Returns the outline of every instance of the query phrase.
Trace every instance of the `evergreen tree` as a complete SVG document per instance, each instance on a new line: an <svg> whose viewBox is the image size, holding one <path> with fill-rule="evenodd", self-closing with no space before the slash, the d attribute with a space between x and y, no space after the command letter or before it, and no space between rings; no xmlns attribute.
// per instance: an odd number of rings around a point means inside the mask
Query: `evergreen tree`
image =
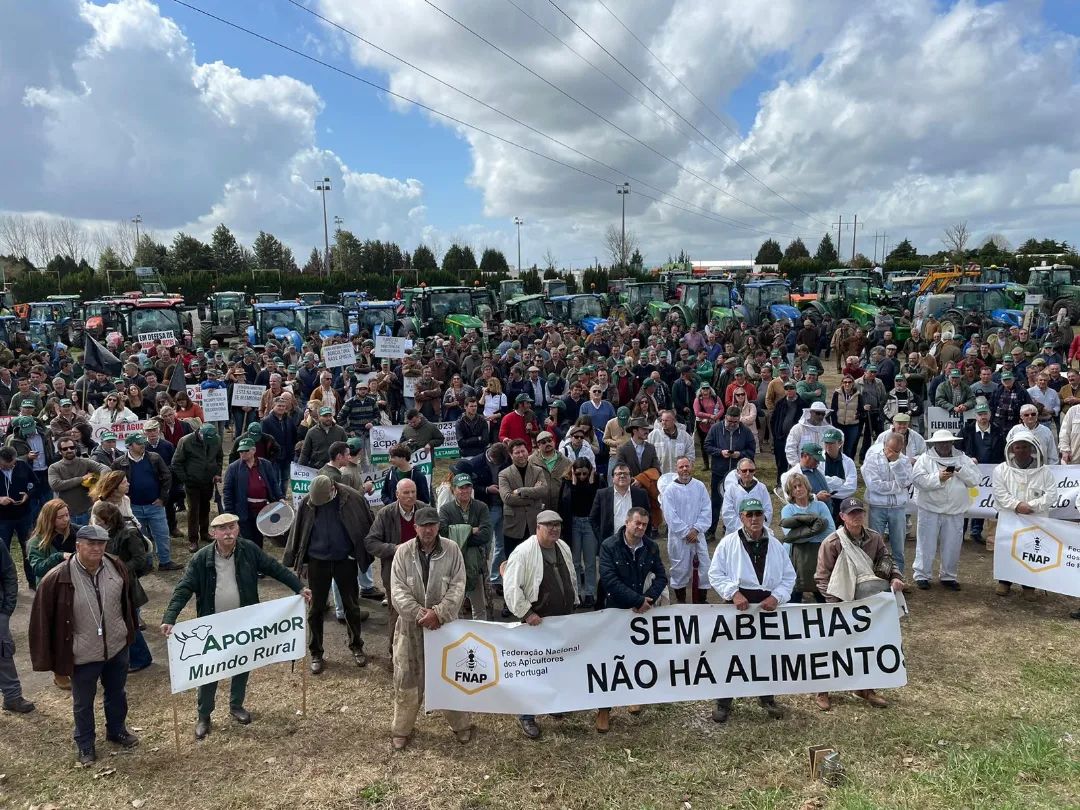
<svg viewBox="0 0 1080 810"><path fill-rule="evenodd" d="M243 250L230 230L222 223L217 226L213 232L210 246L213 270L219 274L243 273L246 268L246 264Z"/></svg>
<svg viewBox="0 0 1080 810"><path fill-rule="evenodd" d="M836 267L839 263L838 253L829 233L825 233L820 241L814 257L823 270Z"/></svg>
<svg viewBox="0 0 1080 810"><path fill-rule="evenodd" d="M438 262L433 252L425 244L420 243L414 251L412 257L412 267L421 272L428 271L434 271L438 269Z"/></svg>
<svg viewBox="0 0 1080 810"><path fill-rule="evenodd" d="M791 261L791 260L810 257L809 252L801 238L797 237L789 243L783 254L783 259Z"/></svg>
<svg viewBox="0 0 1080 810"><path fill-rule="evenodd" d="M783 258L783 253L778 242L772 239L767 239L760 247L755 259L755 264L778 264Z"/></svg>

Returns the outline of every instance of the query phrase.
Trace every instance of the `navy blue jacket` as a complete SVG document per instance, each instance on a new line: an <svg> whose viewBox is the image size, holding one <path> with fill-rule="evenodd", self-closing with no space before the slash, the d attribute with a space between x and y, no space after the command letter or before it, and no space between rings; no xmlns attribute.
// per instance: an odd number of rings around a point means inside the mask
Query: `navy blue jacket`
<svg viewBox="0 0 1080 810"><path fill-rule="evenodd" d="M396 501L396 487L399 481L405 478L410 478L416 484L418 500L431 504L429 487L427 477L417 466L413 466L408 476L404 476L394 467L390 468L383 484L380 495L381 500L384 505L388 505Z"/></svg>
<svg viewBox="0 0 1080 810"><path fill-rule="evenodd" d="M248 502L248 487L249 471L243 460L237 460L228 466L224 480L223 496L225 512L235 514L242 521L256 516L249 515ZM284 496L276 468L267 459L258 459L259 471L267 485L269 503L279 500Z"/></svg>
<svg viewBox="0 0 1080 810"><path fill-rule="evenodd" d="M756 442L752 433L741 422L733 431L729 431L724 421L718 421L712 425L707 434L703 444L704 452L712 458L713 479L717 478L721 473L725 475L736 467L739 461L745 457L755 458L756 450ZM722 450L737 451L741 454L737 457L729 456L724 458L721 454Z"/></svg>
<svg viewBox="0 0 1080 810"><path fill-rule="evenodd" d="M643 539L641 548L632 554L624 539L625 527L620 527L616 533L604 541L600 549L600 576L605 596L604 607L631 609L639 607L646 597L652 598L655 603L667 586L668 579L657 543L647 537ZM645 579L651 572L654 576L649 588L645 589Z"/></svg>
<svg viewBox="0 0 1080 810"><path fill-rule="evenodd" d="M8 496L18 501L24 493L31 493L36 485L36 480L32 468L25 461L16 460L15 465L11 472L11 482L9 487L6 473L0 470L0 496ZM29 501L20 505L0 506L0 520L16 520L26 516L29 506Z"/></svg>
<svg viewBox="0 0 1080 810"><path fill-rule="evenodd" d="M287 414L283 419L279 419L275 414L271 413L261 420L264 434L271 436L276 440L281 449L281 455L277 461L293 460L295 456L295 448L299 438L298 424L299 418L294 418L292 414Z"/></svg>
<svg viewBox="0 0 1080 810"><path fill-rule="evenodd" d="M474 497L491 507L496 504L502 504L499 495L487 492L487 487L498 484L497 478L492 477L490 465L484 452L473 456L459 459L452 467L452 473L466 473L472 478L474 489ZM511 463L507 461L499 470L505 469Z"/></svg>

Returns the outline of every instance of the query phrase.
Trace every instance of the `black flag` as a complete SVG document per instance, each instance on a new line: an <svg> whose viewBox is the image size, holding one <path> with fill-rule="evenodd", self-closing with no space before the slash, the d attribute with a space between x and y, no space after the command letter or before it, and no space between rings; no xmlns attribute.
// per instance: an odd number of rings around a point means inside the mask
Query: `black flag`
<svg viewBox="0 0 1080 810"><path fill-rule="evenodd" d="M106 347L96 340L86 332L82 362L85 369L104 373L113 378L121 376L123 364L120 359L111 353Z"/></svg>
<svg viewBox="0 0 1080 810"><path fill-rule="evenodd" d="M169 380L168 393L173 394L186 391L185 367L182 360L177 358L172 368L172 372Z"/></svg>

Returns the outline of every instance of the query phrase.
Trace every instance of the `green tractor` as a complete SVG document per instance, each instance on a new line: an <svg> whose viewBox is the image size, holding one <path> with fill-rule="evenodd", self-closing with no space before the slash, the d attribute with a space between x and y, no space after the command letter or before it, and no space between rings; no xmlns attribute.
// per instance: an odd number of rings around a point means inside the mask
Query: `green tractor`
<svg viewBox="0 0 1080 810"><path fill-rule="evenodd" d="M479 307L478 300L474 297L472 288L466 287L439 286L433 287L422 286L404 291L399 318L394 331L397 336L407 336L411 333L424 338L442 333L451 335L459 339L472 330L482 334L485 324L484 319L478 315Z"/></svg>
<svg viewBox="0 0 1080 810"><path fill-rule="evenodd" d="M628 283L625 288L626 301L620 306L625 312L627 321L639 323L649 317L650 305L656 302L664 303L665 299L666 287L662 282L656 281Z"/></svg>
<svg viewBox="0 0 1080 810"><path fill-rule="evenodd" d="M510 301L526 294L524 280L518 279L503 279L498 282L499 286L498 294L499 300L504 307Z"/></svg>
<svg viewBox="0 0 1080 810"><path fill-rule="evenodd" d="M1030 268L1024 305L1037 307L1042 313L1048 315L1057 313L1061 308L1065 308L1073 324L1080 322L1080 270L1069 265L1057 264L1050 266L1044 264Z"/></svg>
<svg viewBox="0 0 1080 810"><path fill-rule="evenodd" d="M547 321L550 316L547 300L543 294L520 295L505 303L504 318L513 323L535 325Z"/></svg>
<svg viewBox="0 0 1080 810"><path fill-rule="evenodd" d="M805 303L800 313L819 323L826 314L830 314L835 320L850 319L868 332L873 331L880 321L894 320L890 328L896 341L906 341L910 336L910 325L899 325L895 323L895 315L886 308L874 302L873 278L865 275L847 274L815 277L813 288L816 298Z"/></svg>
<svg viewBox="0 0 1080 810"><path fill-rule="evenodd" d="M672 320L680 322L685 328L693 325L702 328L711 321L717 321L723 328L733 320L744 318L745 312L741 305L741 298L734 279L708 278L685 279L676 286L673 304L663 301L653 301L648 304L649 317L656 320Z"/></svg>
<svg viewBox="0 0 1080 810"><path fill-rule="evenodd" d="M200 346L208 347L211 339L226 340L236 338L243 334L246 326L252 321L252 311L248 303L246 293L234 291L211 292L207 303L200 313Z"/></svg>
<svg viewBox="0 0 1080 810"><path fill-rule="evenodd" d="M569 294L568 286L566 281L562 279L544 279L542 282L542 293L550 298Z"/></svg>

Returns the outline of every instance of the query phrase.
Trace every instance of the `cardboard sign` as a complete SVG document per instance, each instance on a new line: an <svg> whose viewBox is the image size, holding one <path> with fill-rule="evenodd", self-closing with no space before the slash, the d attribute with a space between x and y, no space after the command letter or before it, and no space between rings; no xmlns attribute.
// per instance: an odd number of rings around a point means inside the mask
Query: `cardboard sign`
<svg viewBox="0 0 1080 810"><path fill-rule="evenodd" d="M229 411L228 392L226 388L204 390L202 405L206 422L224 422L229 420Z"/></svg>
<svg viewBox="0 0 1080 810"><path fill-rule="evenodd" d="M377 336L375 340L374 356L381 358L401 359L405 357L407 350L411 350L414 342L404 337Z"/></svg>
<svg viewBox="0 0 1080 810"><path fill-rule="evenodd" d="M324 364L329 368L348 366L356 363L356 354L354 346L349 342L326 346L322 347L322 356Z"/></svg>
<svg viewBox="0 0 1080 810"><path fill-rule="evenodd" d="M261 386L237 383L233 385L231 406L236 407L242 406L255 407L259 407L261 403L263 395L267 389L266 386Z"/></svg>

